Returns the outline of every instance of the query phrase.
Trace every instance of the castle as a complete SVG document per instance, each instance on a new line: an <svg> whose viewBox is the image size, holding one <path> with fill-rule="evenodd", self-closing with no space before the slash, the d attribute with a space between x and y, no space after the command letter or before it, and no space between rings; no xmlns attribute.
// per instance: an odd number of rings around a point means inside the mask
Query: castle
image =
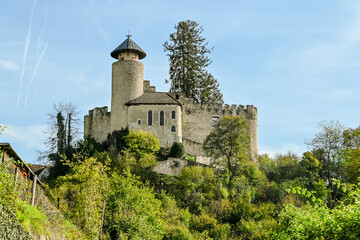
<svg viewBox="0 0 360 240"><path fill-rule="evenodd" d="M250 128L250 146L253 160L257 154L257 108L252 105L248 105L244 106L215 104L211 105L194 103L193 99L185 97L183 94L179 93L156 92L156 88L150 85L150 81L145 81L143 77L143 65L139 60L146 58L146 53L127 35L127 39L111 52L111 56L117 60L112 65L112 82L111 105L111 112L108 111L108 107L95 108L89 111L89 114L84 117L84 136L90 135L100 142L106 140L113 131L128 127L129 129L149 131L159 138L161 147L171 146L174 141L182 142L188 155L197 156L198 161L205 155L202 149L202 143L213 128L217 121L224 116L230 115L239 116L244 116L248 121Z"/></svg>

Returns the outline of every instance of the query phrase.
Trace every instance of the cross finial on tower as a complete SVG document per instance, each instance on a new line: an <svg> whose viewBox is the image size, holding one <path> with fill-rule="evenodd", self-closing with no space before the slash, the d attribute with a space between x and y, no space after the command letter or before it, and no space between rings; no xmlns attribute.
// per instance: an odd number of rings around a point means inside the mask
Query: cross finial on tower
<svg viewBox="0 0 360 240"><path fill-rule="evenodd" d="M130 34L130 30L129 29L128 35L125 35L129 38L133 36Z"/></svg>

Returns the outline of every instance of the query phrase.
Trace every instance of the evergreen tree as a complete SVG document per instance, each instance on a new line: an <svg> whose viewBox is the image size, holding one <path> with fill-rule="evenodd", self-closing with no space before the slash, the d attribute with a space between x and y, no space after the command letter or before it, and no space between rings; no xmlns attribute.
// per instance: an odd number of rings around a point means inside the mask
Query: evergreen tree
<svg viewBox="0 0 360 240"><path fill-rule="evenodd" d="M58 112L56 117L57 125L57 150L59 153L63 153L65 148L66 142L66 131L64 123L64 119L65 120L61 112Z"/></svg>
<svg viewBox="0 0 360 240"><path fill-rule="evenodd" d="M213 76L206 71L206 67L210 65L211 61L207 56L212 50L207 47L208 43L205 38L201 36L203 29L196 21L186 20L178 23L174 28L176 31L170 34L170 42L166 41L164 44L164 51L168 52L170 67L169 71L170 79L165 82L171 82L170 92L182 92L188 97L192 97L196 103L222 103L223 101L217 81Z"/></svg>

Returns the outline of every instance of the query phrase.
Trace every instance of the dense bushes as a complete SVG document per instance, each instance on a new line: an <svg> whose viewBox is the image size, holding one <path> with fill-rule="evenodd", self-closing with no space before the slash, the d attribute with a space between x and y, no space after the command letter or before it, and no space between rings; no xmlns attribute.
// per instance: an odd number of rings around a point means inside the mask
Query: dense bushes
<svg viewBox="0 0 360 240"><path fill-rule="evenodd" d="M272 158L266 155L258 156L258 163L249 162L243 151L233 155L227 164L219 164L217 168L194 166L184 168L179 176L169 176L156 174L149 169L156 163L155 154L167 156L167 150L159 153L158 142L150 133L130 131L126 136L122 136L123 148L120 150L112 146L104 152L94 151L89 146L85 152L94 154L84 157L78 157L79 162L71 166L71 170L66 176L58 178L56 187L53 191L67 201L67 205L63 209L71 220L84 231L89 239L96 239L99 235L103 202L106 202L103 226L105 239L131 238L156 239L317 239L357 239L360 219L358 180L358 149L353 145L335 153L334 159L341 159L340 169L334 169L324 157L322 150L313 149L300 157L290 153L276 156ZM173 144L171 156L182 156L182 147L177 143ZM341 177L343 184L333 179L329 182L327 172ZM353 141L346 136L348 147ZM292 193L289 189L296 189Z"/></svg>

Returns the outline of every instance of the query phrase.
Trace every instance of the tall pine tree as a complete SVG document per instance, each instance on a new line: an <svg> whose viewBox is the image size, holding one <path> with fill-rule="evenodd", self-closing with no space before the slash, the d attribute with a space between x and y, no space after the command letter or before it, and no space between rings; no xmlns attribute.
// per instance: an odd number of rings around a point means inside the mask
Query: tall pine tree
<svg viewBox="0 0 360 240"><path fill-rule="evenodd" d="M211 53L211 49L207 48L208 43L205 38L201 36L203 29L197 22L189 20L178 22L174 28L176 31L170 34L170 42L166 41L164 44L164 51L168 52L170 67L169 71L170 79L165 81L171 83L170 92L182 92L188 97L192 97L196 103L223 103L222 95L220 91L218 81L205 69L211 64L211 60L206 55Z"/></svg>

